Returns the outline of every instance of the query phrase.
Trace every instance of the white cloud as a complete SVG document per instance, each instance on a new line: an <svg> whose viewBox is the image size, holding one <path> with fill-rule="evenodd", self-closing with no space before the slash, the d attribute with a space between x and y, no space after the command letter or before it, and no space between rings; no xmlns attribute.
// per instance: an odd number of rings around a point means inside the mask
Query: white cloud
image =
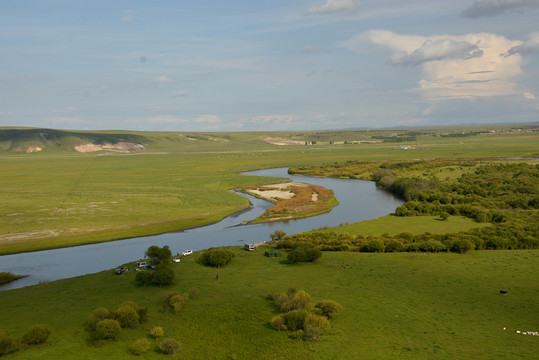
<svg viewBox="0 0 539 360"><path fill-rule="evenodd" d="M351 0L327 0L322 6L311 7L307 10L307 14L323 14L340 12L344 12L354 10L360 6L360 2Z"/></svg>
<svg viewBox="0 0 539 360"><path fill-rule="evenodd" d="M157 123L184 123L188 122L187 120L171 115L156 115L158 116L154 116L145 118L146 122Z"/></svg>
<svg viewBox="0 0 539 360"><path fill-rule="evenodd" d="M172 82L172 80L168 77L164 75L158 77L153 79L153 82L159 84L164 84Z"/></svg>
<svg viewBox="0 0 539 360"><path fill-rule="evenodd" d="M134 14L137 12L134 10L127 10L125 15L121 17L122 21L125 22L129 22L133 20L134 18Z"/></svg>
<svg viewBox="0 0 539 360"><path fill-rule="evenodd" d="M539 8L539 0L475 0L473 4L462 11L460 15L466 18L495 17L494 16L507 14L513 12L523 12Z"/></svg>
<svg viewBox="0 0 539 360"><path fill-rule="evenodd" d="M185 91L180 91L176 92L170 95L173 97L182 97L187 95L187 92Z"/></svg>
<svg viewBox="0 0 539 360"><path fill-rule="evenodd" d="M535 95L529 92L525 92L522 94L525 99L530 100L535 100Z"/></svg>
<svg viewBox="0 0 539 360"><path fill-rule="evenodd" d="M529 35L529 40L511 48L507 51L506 56L508 56L516 54L520 54L525 55L533 53L539 53L539 32L534 32Z"/></svg>
<svg viewBox="0 0 539 360"><path fill-rule="evenodd" d="M218 124L222 121L221 120L217 115L199 115L195 120L195 122L199 123Z"/></svg>
<svg viewBox="0 0 539 360"><path fill-rule="evenodd" d="M482 56L483 52L477 46L466 41L458 41L448 38L440 39L434 41L429 39L424 42L421 47L417 48L411 53L402 52L395 54L390 57L389 62L394 65L412 66L419 65L425 62L452 59L468 59Z"/></svg>
<svg viewBox="0 0 539 360"><path fill-rule="evenodd" d="M374 30L362 34L342 43L343 46L359 53L363 51L364 44L368 42L383 46L393 52L387 63L402 65L416 65L422 67L422 77L419 81L419 90L423 96L429 99L463 98L470 99L481 97L509 95L517 95L516 78L522 71L523 60L519 53L504 57L506 51L522 43L498 35L487 33L468 34L460 36L440 35L428 37L396 34L388 31L378 31Z"/></svg>

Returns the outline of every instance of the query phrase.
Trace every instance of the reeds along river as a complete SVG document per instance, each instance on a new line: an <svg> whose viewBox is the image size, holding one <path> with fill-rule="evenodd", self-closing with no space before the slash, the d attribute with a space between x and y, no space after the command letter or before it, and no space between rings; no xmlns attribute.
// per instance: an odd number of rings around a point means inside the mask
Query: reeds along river
<svg viewBox="0 0 539 360"><path fill-rule="evenodd" d="M150 245L164 246L168 244L174 255L187 249L200 250L212 247L238 245L271 240L269 235L276 230L283 230L289 235L326 226L333 227L341 224L373 219L393 212L403 202L388 193L377 189L374 183L370 181L292 176L287 174L287 168L279 168L244 173L250 175L288 178L294 181L319 185L333 190L339 203L331 212L317 216L302 219L241 226L236 226L259 216L273 204L247 195L252 204L250 208L230 216L215 224L180 232L128 239L96 244L36 252L0 256L0 272L5 271L28 276L13 282L0 286L0 290L12 289L101 271L114 268L125 263L138 260Z"/></svg>

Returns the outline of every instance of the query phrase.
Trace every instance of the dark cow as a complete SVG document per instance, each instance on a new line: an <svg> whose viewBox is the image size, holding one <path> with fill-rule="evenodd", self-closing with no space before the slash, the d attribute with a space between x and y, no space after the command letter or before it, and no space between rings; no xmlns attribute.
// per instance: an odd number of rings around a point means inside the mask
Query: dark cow
<svg viewBox="0 0 539 360"><path fill-rule="evenodd" d="M500 289L499 294L504 296L509 292L505 290L501 290Z"/></svg>

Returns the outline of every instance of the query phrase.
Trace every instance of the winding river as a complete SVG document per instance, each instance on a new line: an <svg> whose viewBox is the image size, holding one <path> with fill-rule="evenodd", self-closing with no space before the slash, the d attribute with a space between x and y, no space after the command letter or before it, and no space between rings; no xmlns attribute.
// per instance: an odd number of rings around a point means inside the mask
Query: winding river
<svg viewBox="0 0 539 360"><path fill-rule="evenodd" d="M374 219L392 212L403 202L389 193L377 189L374 183L369 181L323 178L289 175L286 168L278 168L243 173L247 175L279 177L288 178L295 182L303 182L322 186L333 190L340 204L328 213L313 217L294 220L239 226L243 222L256 218L273 204L246 194L252 204L250 208L229 216L217 223L186 231L114 241L103 243L12 255L0 256L0 272L5 271L29 276L1 286L0 290L5 290L23 287L45 282L103 271L140 258L150 245L169 246L173 254L187 249L200 250L212 247L237 245L266 241L270 240L269 234L277 230L283 230L289 235L326 226L333 227L342 224Z"/></svg>

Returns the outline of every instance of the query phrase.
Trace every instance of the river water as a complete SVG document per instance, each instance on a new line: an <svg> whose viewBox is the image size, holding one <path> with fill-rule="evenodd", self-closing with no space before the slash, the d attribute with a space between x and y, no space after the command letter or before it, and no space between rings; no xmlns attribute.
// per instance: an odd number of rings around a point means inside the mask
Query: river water
<svg viewBox="0 0 539 360"><path fill-rule="evenodd" d="M215 224L180 232L120 240L103 243L11 255L0 256L0 272L5 271L29 276L0 286L0 290L6 290L107 270L128 262L138 260L150 245L164 246L168 245L174 255L187 249L200 250L218 246L227 246L269 241L269 235L277 230L283 230L289 235L320 228L326 226L333 227L342 224L374 219L392 212L403 202L389 193L378 189L372 181L308 177L289 175L286 168L252 171L244 174L254 176L265 176L289 178L293 181L314 184L333 190L339 203L331 212L317 216L303 219L248 225L236 226L257 217L274 204L245 194L252 204L250 208L230 216Z"/></svg>

